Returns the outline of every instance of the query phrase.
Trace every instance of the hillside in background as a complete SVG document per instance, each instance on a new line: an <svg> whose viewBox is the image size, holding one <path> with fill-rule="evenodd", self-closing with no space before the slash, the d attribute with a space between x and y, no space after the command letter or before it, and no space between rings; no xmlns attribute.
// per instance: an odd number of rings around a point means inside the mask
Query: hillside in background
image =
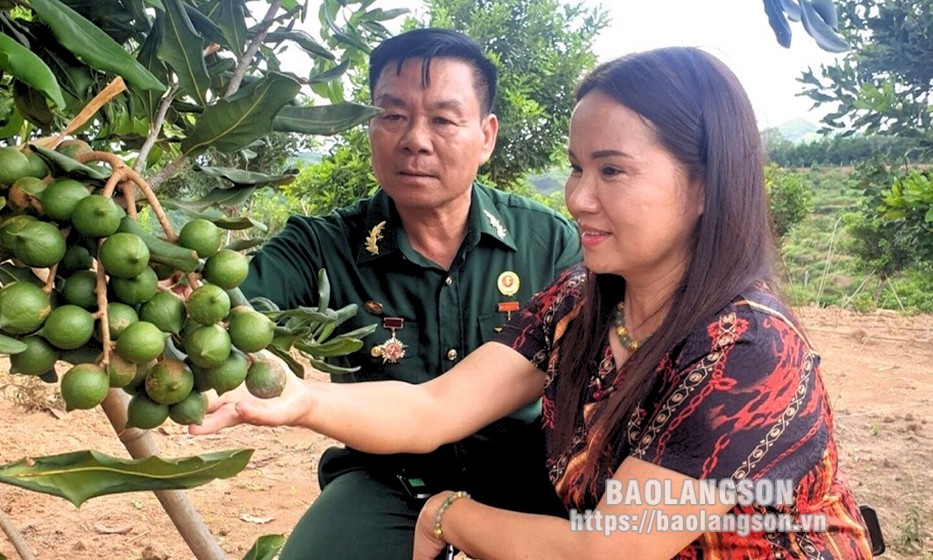
<svg viewBox="0 0 933 560"><path fill-rule="evenodd" d="M788 121L777 127L783 138L793 143L817 141L821 136L817 133L820 126L803 118L797 118Z"/></svg>

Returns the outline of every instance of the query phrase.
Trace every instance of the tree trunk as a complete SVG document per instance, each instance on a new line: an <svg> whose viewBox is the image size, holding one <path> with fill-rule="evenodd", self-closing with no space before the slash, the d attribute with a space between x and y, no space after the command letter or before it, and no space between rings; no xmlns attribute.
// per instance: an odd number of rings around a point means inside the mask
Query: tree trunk
<svg viewBox="0 0 933 560"><path fill-rule="evenodd" d="M182 537L198 560L225 560L226 556L210 533L203 521L186 494L180 490L161 490L154 493ZM129 398L125 392L119 389L111 389L102 405L103 409L121 441L134 459L142 459L157 455L158 449L148 431L132 428L126 428L127 416L126 411Z"/></svg>
<svg viewBox="0 0 933 560"><path fill-rule="evenodd" d="M886 282L887 276L883 274L879 274L875 289L873 295L873 300L875 307L877 307L881 296L883 292L884 283Z"/></svg>

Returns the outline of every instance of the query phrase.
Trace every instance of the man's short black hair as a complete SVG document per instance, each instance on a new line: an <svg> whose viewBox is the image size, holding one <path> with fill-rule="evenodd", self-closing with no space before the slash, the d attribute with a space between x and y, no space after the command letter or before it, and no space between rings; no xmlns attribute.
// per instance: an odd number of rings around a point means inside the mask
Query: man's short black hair
<svg viewBox="0 0 933 560"><path fill-rule="evenodd" d="M419 59L423 61L422 70L422 84L426 87L429 83L430 61L435 58L450 58L460 60L470 65L474 70L474 85L484 116L492 112L496 97L497 72L495 66L483 53L481 48L476 42L462 34L451 30L435 28L422 28L409 31L388 39L383 42L371 52L369 64L369 88L372 99L376 84L385 67L392 63L396 63L396 72L400 74L403 64L410 59Z"/></svg>

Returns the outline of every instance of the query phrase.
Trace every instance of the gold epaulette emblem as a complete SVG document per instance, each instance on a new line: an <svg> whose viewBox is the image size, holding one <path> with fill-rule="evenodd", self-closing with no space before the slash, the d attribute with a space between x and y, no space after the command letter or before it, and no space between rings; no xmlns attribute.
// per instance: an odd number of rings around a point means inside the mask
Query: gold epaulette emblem
<svg viewBox="0 0 933 560"><path fill-rule="evenodd" d="M378 241L384 237L382 233L387 221L383 221L376 225L375 225L369 233L366 239L365 247L368 252L374 255L378 255L379 253Z"/></svg>

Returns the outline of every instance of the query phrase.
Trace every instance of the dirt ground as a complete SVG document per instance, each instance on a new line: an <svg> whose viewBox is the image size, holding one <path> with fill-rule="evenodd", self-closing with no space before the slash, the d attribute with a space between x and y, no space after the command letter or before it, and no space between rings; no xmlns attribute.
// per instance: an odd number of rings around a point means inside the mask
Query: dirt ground
<svg viewBox="0 0 933 560"><path fill-rule="evenodd" d="M933 501L931 432L933 425L933 316L902 317L885 311L864 315L839 310L806 308L798 311L823 359L823 377L832 395L841 460L859 501L873 505L878 511L889 548L883 559L933 558L933 539L929 525L933 519ZM240 426L217 436L189 437L185 429L169 422L153 433L163 457L179 457L232 448L256 449L249 466L235 478L217 481L187 492L217 542L230 558L241 558L260 535L288 533L317 493L316 466L318 455L333 442L307 431L283 428L269 429ZM38 559L75 559L176 560L194 558L153 495L149 493L122 494L91 499L78 510L64 500L0 484L0 510L20 531ZM0 372L0 465L27 457L91 449L127 457L101 409L67 413L48 407L29 412L16 402L23 397L15 379ZM13 560L18 557L12 545L0 533L0 553Z"/></svg>

